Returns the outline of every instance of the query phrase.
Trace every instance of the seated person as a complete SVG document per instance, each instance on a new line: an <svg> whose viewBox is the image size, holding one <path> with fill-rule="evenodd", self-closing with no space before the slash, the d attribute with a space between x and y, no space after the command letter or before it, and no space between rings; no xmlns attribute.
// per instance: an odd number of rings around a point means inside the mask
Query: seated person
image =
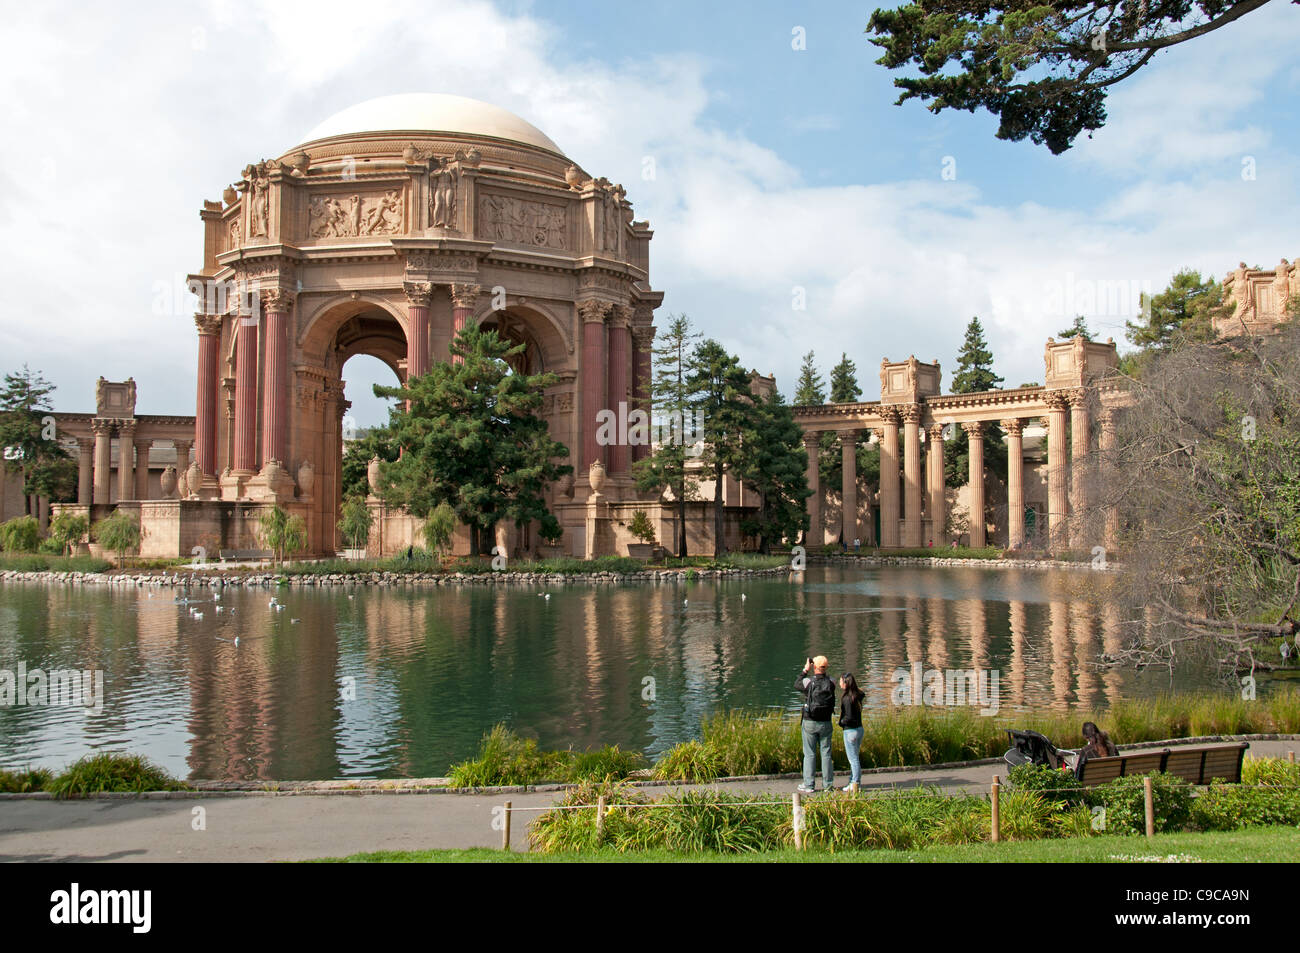
<svg viewBox="0 0 1300 953"><path fill-rule="evenodd" d="M1088 759L1113 756L1118 756L1117 747L1112 743L1108 735L1092 722L1085 722L1082 727L1082 731L1085 741L1085 745L1079 752L1074 765L1075 778L1081 778L1083 765Z"/></svg>

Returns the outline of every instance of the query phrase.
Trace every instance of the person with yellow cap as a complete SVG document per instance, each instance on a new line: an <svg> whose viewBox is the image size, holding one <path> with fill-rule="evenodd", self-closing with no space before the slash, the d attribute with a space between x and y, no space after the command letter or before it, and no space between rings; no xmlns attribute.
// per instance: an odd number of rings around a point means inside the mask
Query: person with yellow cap
<svg viewBox="0 0 1300 953"><path fill-rule="evenodd" d="M831 720L835 707L835 683L827 676L828 658L820 655L808 658L795 686L804 696L801 724L803 755L803 782L797 790L801 793L815 793L815 771L816 753L820 750L824 789L830 791L833 787L832 744L833 725Z"/></svg>

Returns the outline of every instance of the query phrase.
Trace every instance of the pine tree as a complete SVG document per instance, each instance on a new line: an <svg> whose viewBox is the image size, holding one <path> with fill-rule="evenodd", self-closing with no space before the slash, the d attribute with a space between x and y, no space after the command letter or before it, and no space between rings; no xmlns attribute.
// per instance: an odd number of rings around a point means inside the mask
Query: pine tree
<svg viewBox="0 0 1300 953"><path fill-rule="evenodd" d="M786 403L778 390L769 399L757 398L753 410L753 430L743 449L743 461L738 475L759 493L760 505L757 514L741 519L742 532L758 537L760 551L769 552L773 543L795 540L809 526L805 500L811 495L806 478L806 458L802 429L795 420L792 407Z"/></svg>
<svg viewBox="0 0 1300 953"><path fill-rule="evenodd" d="M1056 338L1063 340L1069 340L1080 335L1086 341L1093 341L1093 335L1087 326L1085 317L1082 315L1076 315L1071 325L1057 333Z"/></svg>
<svg viewBox="0 0 1300 953"><path fill-rule="evenodd" d="M384 500L405 507L413 516L426 520L440 503L449 503L459 520L471 528L471 555L481 554L480 541L500 519L508 519L518 524L538 519L542 539L558 539L562 529L543 501L545 488L573 468L555 461L568 456L568 448L550 437L548 425L540 415L545 388L559 381L557 375L512 373L508 361L525 347L502 340L495 331L468 325L452 341L451 352L460 362L436 362L428 373L408 380L404 387L375 387L376 396L396 398L385 437L404 451L398 459L380 467Z"/></svg>
<svg viewBox="0 0 1300 953"><path fill-rule="evenodd" d="M826 399L824 384L814 364L814 351L809 351L802 359L798 381L796 387L794 400L795 406L812 406L824 404Z"/></svg>
<svg viewBox="0 0 1300 953"><path fill-rule="evenodd" d="M4 447L4 466L7 471L22 473L27 515L36 515L32 510L33 497L44 496L55 501L66 500L76 489L76 467L66 449L58 441L49 398L56 388L38 372L32 372L25 363L20 372L6 374L0 396L0 447Z"/></svg>
<svg viewBox="0 0 1300 953"><path fill-rule="evenodd" d="M1212 315L1223 306L1224 289L1213 277L1203 281L1197 270L1184 269L1175 274L1165 290L1155 296L1141 295L1142 312L1138 322L1126 321L1126 338L1144 352L1169 350L1178 340L1204 342L1214 338Z"/></svg>
<svg viewBox="0 0 1300 953"><path fill-rule="evenodd" d="M993 355L986 342L982 325L977 316L972 318L967 327L962 347L958 355L952 388L953 394L976 393L998 389L1005 379L993 372ZM969 437L961 427L956 427L955 432L945 448L945 474L947 487L961 487L969 482ZM986 425L984 436L984 470L992 472L1005 482L1007 475L1007 451L1002 428L994 423Z"/></svg>
<svg viewBox="0 0 1300 953"><path fill-rule="evenodd" d="M723 483L727 471L734 473L742 466L744 445L751 432L754 400L749 385L749 376L736 357L727 353L717 341L708 339L697 348L690 366L690 388L696 395L695 405L699 415L704 445L703 460L706 467L712 468L714 479L714 516L715 556L725 555Z"/></svg>
<svg viewBox="0 0 1300 953"><path fill-rule="evenodd" d="M830 380L830 402L835 403L850 403L858 401L862 393L856 377L856 365L843 351L841 360L832 370Z"/></svg>
<svg viewBox="0 0 1300 953"><path fill-rule="evenodd" d="M651 382L652 405L658 440L651 454L633 464L632 471L639 489L644 492L671 489L677 502L677 555L682 559L687 555L686 532L686 505L688 500L698 496L687 466L688 459L693 459L694 448L688 444L687 428L696 428L694 413L695 394L689 376L699 334L692 332L688 315L672 315L667 325L656 337L657 345L653 350L653 378Z"/></svg>

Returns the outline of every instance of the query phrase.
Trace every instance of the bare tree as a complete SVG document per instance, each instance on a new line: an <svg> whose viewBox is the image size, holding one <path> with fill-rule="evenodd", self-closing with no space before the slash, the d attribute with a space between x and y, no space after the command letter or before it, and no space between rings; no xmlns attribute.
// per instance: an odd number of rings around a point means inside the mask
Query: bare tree
<svg viewBox="0 0 1300 953"><path fill-rule="evenodd" d="M1092 541L1112 536L1123 571L1116 575L1115 594L1125 606L1125 646L1108 661L1169 665L1190 655L1206 655L1236 671L1274 668L1280 639L1295 635L1300 588L1300 322L1291 321L1269 335L1206 343L1185 343L1153 358L1137 377L1119 379L1125 406L1115 417L1114 449L1091 454L1083 481L1091 501L1076 517L1081 536Z"/></svg>

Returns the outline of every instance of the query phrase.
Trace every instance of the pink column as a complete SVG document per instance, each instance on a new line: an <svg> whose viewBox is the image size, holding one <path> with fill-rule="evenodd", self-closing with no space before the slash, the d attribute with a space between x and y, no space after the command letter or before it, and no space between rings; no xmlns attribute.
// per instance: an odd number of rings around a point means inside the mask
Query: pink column
<svg viewBox="0 0 1300 953"><path fill-rule="evenodd" d="M266 313L266 341L263 373L262 402L262 464L273 461L286 464L287 434L288 332L289 316L293 300L292 292L277 289L263 295L263 302Z"/></svg>
<svg viewBox="0 0 1300 953"><path fill-rule="evenodd" d="M613 307L608 334L608 383L606 406L620 418L630 411L628 384L630 334L628 324L631 308L618 305ZM623 473L627 471L628 455L628 445L621 439L616 441L609 447L608 456L609 472L614 473Z"/></svg>
<svg viewBox="0 0 1300 953"><path fill-rule="evenodd" d="M93 438L77 438L79 453L78 504L83 505L91 505L93 498L94 452L95 442Z"/></svg>
<svg viewBox="0 0 1300 953"><path fill-rule="evenodd" d="M408 299L408 331L407 372L408 378L423 375L429 371L429 313L432 284L425 282L406 283L404 289Z"/></svg>
<svg viewBox="0 0 1300 953"><path fill-rule="evenodd" d="M984 456L984 424L981 420L961 424L968 435L969 493L969 545L973 548L982 548L987 545L985 514Z"/></svg>
<svg viewBox="0 0 1300 953"><path fill-rule="evenodd" d="M256 458L257 370L258 348L258 319L254 315L238 314L236 331L235 440L234 467L235 472L250 473L255 472L257 465Z"/></svg>
<svg viewBox="0 0 1300 953"><path fill-rule="evenodd" d="M481 290L480 286L476 284L451 284L451 293L453 306L452 341L463 330L471 319ZM460 358L452 358L456 363L460 363Z"/></svg>
<svg viewBox="0 0 1300 953"><path fill-rule="evenodd" d="M605 404L606 336L605 322L611 305L598 301L584 301L577 306L583 323L581 384L583 425L581 429L583 440L581 463L576 469L581 472L595 462L606 463L605 447L597 442L598 423L597 415Z"/></svg>
<svg viewBox="0 0 1300 953"><path fill-rule="evenodd" d="M900 417L898 407L882 407L879 412L883 423L880 435L880 478L881 544L882 548L900 548L900 519L898 440Z"/></svg>
<svg viewBox="0 0 1300 953"><path fill-rule="evenodd" d="M221 322L220 315L195 314L195 321L199 336L195 439L198 461L205 476L216 476L217 449L216 444L218 396L218 363Z"/></svg>
<svg viewBox="0 0 1300 953"><path fill-rule="evenodd" d="M633 406L645 412L648 418L651 411L650 395L651 391L652 357L651 347L654 334L654 327L637 327L632 330L633 344L632 366L633 374L632 384ZM633 446L631 455L633 461L641 460L648 456L650 450L648 443Z"/></svg>
<svg viewBox="0 0 1300 953"><path fill-rule="evenodd" d="M117 499L120 501L133 499L134 490L133 446L136 422L132 419L119 421L118 436L119 457L118 462L118 486Z"/></svg>

